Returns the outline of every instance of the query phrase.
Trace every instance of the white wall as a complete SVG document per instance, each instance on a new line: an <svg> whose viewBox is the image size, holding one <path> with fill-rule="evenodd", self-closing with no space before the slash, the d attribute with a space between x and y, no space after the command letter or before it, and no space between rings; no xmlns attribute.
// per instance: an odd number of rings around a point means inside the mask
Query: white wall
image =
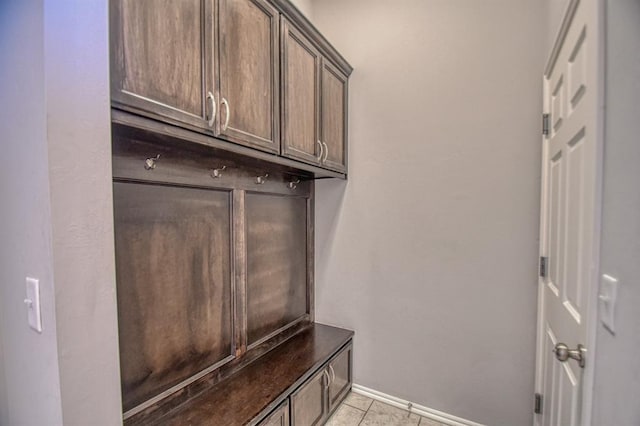
<svg viewBox="0 0 640 426"><path fill-rule="evenodd" d="M114 425L121 422L121 407L113 229L109 81L108 18L108 1L61 0L45 2L45 66L47 121L50 171L52 238L61 390L64 425Z"/></svg>
<svg viewBox="0 0 640 426"><path fill-rule="evenodd" d="M2 98L0 105L0 136L2 151L0 158L0 298L0 323L3 352L4 385L6 392L0 400L0 425L61 425L62 421L59 384L52 260L49 197L46 124L44 64L43 2L14 0L0 2L0 91ZM25 309L25 276L40 278L41 288L43 333L39 334L28 328Z"/></svg>
<svg viewBox="0 0 640 426"><path fill-rule="evenodd" d="M544 0L543 3L546 10L546 20L544 22L546 26L545 49L545 60L546 60L552 48L561 25L561 23L569 4L571 0Z"/></svg>
<svg viewBox="0 0 640 426"><path fill-rule="evenodd" d="M2 327L2 323L0 320L0 425L4 425L9 423L8 402L5 373L4 372L4 351L3 346L4 344Z"/></svg>
<svg viewBox="0 0 640 426"><path fill-rule="evenodd" d="M607 0L607 41L605 141L602 244L601 249L601 272L611 275L619 279L618 299L615 320L616 336L611 335L602 326L598 325L596 369L594 400L594 425L640 425L640 406L637 399L640 393L640 316L638 309L640 305L640 239L640 193L637 186L640 181L640 123L637 118L640 107L640 55L640 3L636 0Z"/></svg>
<svg viewBox="0 0 640 426"><path fill-rule="evenodd" d="M0 363L0 425L113 425L121 422L121 413L114 268L109 104L107 0L89 2L71 1L0 1L0 88L3 98L0 108L0 132L2 143L0 162L0 192L2 219L0 223ZM25 292L25 275L40 278L44 332L39 335L26 325Z"/></svg>
<svg viewBox="0 0 640 426"><path fill-rule="evenodd" d="M538 1L494 0L490 1L408 0L325 0L313 2L312 20L355 68L350 85L350 180L318 181L316 208L316 320L355 329L355 382L444 412L491 425L522 425L531 424L535 350L537 241L539 215L540 131L544 4Z"/></svg>
<svg viewBox="0 0 640 426"><path fill-rule="evenodd" d="M312 13L313 15L312 7L313 5L312 0L291 0L291 1L308 19L312 21Z"/></svg>

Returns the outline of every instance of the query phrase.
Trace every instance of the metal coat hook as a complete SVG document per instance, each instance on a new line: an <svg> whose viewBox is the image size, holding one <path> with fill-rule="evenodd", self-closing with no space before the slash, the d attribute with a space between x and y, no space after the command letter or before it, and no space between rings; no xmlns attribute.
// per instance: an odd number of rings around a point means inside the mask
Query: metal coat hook
<svg viewBox="0 0 640 426"><path fill-rule="evenodd" d="M221 167L223 168L216 168L211 170L211 176L214 178L219 178L222 176L222 172L228 167L226 166Z"/></svg>
<svg viewBox="0 0 640 426"><path fill-rule="evenodd" d="M146 158L144 166L145 170L154 170L156 167L156 161L160 158L160 154L159 154L154 157Z"/></svg>
<svg viewBox="0 0 640 426"><path fill-rule="evenodd" d="M300 179L298 178L297 178L296 179L289 182L287 186L292 190L296 189L298 184L300 183Z"/></svg>
<svg viewBox="0 0 640 426"><path fill-rule="evenodd" d="M259 184L264 184L266 180L269 175L268 173L267 173L262 176L257 176L256 179L256 183Z"/></svg>

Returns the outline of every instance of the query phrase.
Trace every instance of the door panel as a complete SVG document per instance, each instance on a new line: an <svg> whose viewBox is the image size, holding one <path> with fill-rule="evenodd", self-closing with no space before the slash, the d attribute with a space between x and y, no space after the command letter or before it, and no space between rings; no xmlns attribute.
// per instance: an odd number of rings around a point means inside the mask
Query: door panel
<svg viewBox="0 0 640 426"><path fill-rule="evenodd" d="M351 369L352 363L352 346L347 347L330 363L330 372L332 379L329 388L329 411L332 411L334 407L340 403L342 399L351 388L352 380L352 373Z"/></svg>
<svg viewBox="0 0 640 426"><path fill-rule="evenodd" d="M122 105L200 128L209 129L206 120L206 92L213 89L212 46L213 34L211 30L213 18L211 2L200 0L115 0L111 2L110 14L111 26L111 75L112 99L116 105Z"/></svg>
<svg viewBox="0 0 640 426"><path fill-rule="evenodd" d="M324 166L331 169L342 172L346 172L347 108L347 77L342 74L337 68L325 60L322 61L321 84L321 140L325 145L326 152L324 158Z"/></svg>
<svg viewBox="0 0 640 426"><path fill-rule="evenodd" d="M233 141L271 152L279 152L279 16L277 10L263 0L220 0L219 18L220 36L219 53L220 51L219 102L220 134Z"/></svg>
<svg viewBox="0 0 640 426"><path fill-rule="evenodd" d="M541 255L548 257L548 276L540 279L541 291L538 361L538 388L544 395L543 414L535 419L535 424L564 426L581 425L590 411L589 393L585 391L585 370L588 374L594 355L588 351L584 370L576 360L569 359L563 362L557 359L553 351L558 343L565 343L570 349L589 344L590 301L593 297L597 279L597 250L599 233L596 213L599 209L598 193L599 183L598 164L601 160L598 147L599 132L598 93L598 9L595 1L573 2L568 11L566 31L562 30L545 77L546 107L550 115L550 134L544 139L543 162L543 188L541 246Z"/></svg>
<svg viewBox="0 0 640 426"><path fill-rule="evenodd" d="M292 416L291 421L294 426L313 426L322 424L327 412L327 404L325 399L326 393L325 391L327 379L326 369L322 369L305 384L291 395L291 412Z"/></svg>
<svg viewBox="0 0 640 426"><path fill-rule="evenodd" d="M315 164L320 163L319 132L319 77L320 55L303 34L282 18L282 52L283 56L282 65L282 91L283 107L282 111L283 135L282 149L283 155Z"/></svg>

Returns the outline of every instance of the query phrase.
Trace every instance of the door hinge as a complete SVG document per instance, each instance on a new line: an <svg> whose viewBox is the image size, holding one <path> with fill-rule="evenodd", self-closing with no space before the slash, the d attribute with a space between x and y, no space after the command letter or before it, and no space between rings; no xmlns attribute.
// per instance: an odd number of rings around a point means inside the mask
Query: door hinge
<svg viewBox="0 0 640 426"><path fill-rule="evenodd" d="M546 113L542 115L542 134L545 136L549 135L549 121L550 117L548 113Z"/></svg>
<svg viewBox="0 0 640 426"><path fill-rule="evenodd" d="M539 271L539 275L542 279L547 277L548 265L548 257L542 256L540 258Z"/></svg>
<svg viewBox="0 0 640 426"><path fill-rule="evenodd" d="M541 394L539 393L535 393L535 400L534 413L537 414L541 414L542 412L542 408L543 398Z"/></svg>

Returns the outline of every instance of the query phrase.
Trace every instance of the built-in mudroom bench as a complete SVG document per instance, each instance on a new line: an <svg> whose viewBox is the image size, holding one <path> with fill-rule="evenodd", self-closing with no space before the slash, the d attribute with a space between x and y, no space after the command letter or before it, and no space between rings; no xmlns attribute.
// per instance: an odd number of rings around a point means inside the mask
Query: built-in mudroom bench
<svg viewBox="0 0 640 426"><path fill-rule="evenodd" d="M123 417L124 425L323 425L352 388L353 331L314 323L314 180L347 177L348 78L353 69L300 12L286 0L110 0L113 191L119 338Z"/></svg>
<svg viewBox="0 0 640 426"><path fill-rule="evenodd" d="M171 404L147 416L140 415L125 423L130 425L155 424L182 426L187 425L238 426L247 424L268 426L293 424L302 425L322 424L339 404L351 388L352 332L320 324L312 324L235 374L175 407Z"/></svg>

